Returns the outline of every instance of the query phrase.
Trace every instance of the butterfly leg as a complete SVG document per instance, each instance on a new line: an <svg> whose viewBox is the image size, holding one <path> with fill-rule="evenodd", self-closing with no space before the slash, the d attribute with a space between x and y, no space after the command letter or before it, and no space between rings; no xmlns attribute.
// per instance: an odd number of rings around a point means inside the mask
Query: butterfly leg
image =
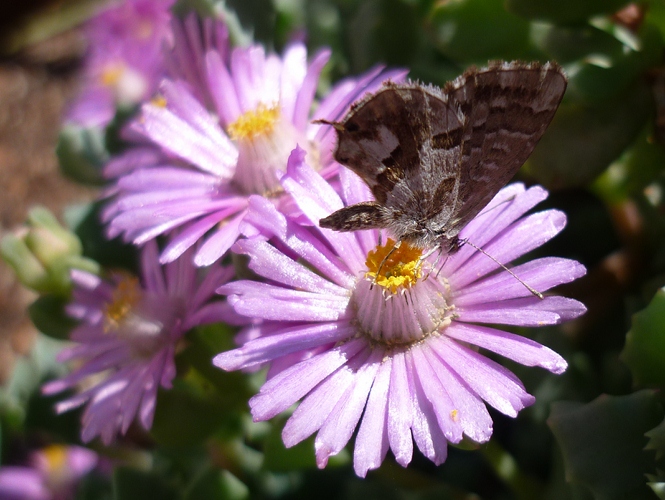
<svg viewBox="0 0 665 500"><path fill-rule="evenodd" d="M423 262L427 260L433 253L437 251L439 252L437 256L435 261L428 271L426 277L425 275L424 280L428 279L430 275L432 270L436 268L443 252L443 248L439 243L431 249L426 253L420 257L418 265L421 266ZM437 275L438 277L438 272Z"/></svg>

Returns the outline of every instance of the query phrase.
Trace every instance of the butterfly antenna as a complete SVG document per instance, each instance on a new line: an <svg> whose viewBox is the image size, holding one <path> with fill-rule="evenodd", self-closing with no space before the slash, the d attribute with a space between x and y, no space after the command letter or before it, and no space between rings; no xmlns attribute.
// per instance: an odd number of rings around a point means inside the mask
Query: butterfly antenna
<svg viewBox="0 0 665 500"><path fill-rule="evenodd" d="M489 258L506 271L526 288L534 295L540 299L544 299L544 296L539 292L526 283L521 279L512 271L507 267L492 256L479 247L474 244L467 239L461 241L464 244L469 244L473 248L480 252Z"/></svg>

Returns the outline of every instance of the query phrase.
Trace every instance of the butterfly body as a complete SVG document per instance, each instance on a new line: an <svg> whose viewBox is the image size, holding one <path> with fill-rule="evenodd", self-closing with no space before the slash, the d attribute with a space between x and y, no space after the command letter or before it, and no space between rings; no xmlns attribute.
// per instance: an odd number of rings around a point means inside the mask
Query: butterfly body
<svg viewBox="0 0 665 500"><path fill-rule="evenodd" d="M565 91L566 77L558 65L550 63L506 63L496 62L483 69L471 69L441 89L416 83L395 84L388 82L378 91L355 104L341 122L333 123L339 137L334 158L359 175L371 189L376 200L348 206L320 220L320 226L343 231L386 227L397 239L422 248L438 247L451 254L459 248L459 233L515 174L531 153L553 117Z"/></svg>

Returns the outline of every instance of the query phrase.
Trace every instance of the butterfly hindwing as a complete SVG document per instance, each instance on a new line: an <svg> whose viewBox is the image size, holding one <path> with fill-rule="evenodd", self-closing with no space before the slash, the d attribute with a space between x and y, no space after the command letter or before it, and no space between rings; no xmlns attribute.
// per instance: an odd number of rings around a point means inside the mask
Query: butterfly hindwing
<svg viewBox="0 0 665 500"><path fill-rule="evenodd" d="M457 234L515 174L531 153L553 117L565 90L567 78L556 64L497 63L482 69L471 69L442 89L413 83L399 84L387 83L376 93L355 104L343 120L334 124L338 137L335 159L358 174L372 190L376 201L361 207L347 207L321 220L321 226L344 231L374 227L387 227L400 239L422 247L440 244L445 239L448 249L456 248Z"/></svg>
<svg viewBox="0 0 665 500"><path fill-rule="evenodd" d="M469 71L445 87L444 91L451 99L459 104L467 120L462 140L462 154L460 159L461 189L455 205L451 233L456 234L487 205L496 194L517 172L530 155L551 121L563 96L566 86L566 79L560 67L554 64L494 63L487 68Z"/></svg>

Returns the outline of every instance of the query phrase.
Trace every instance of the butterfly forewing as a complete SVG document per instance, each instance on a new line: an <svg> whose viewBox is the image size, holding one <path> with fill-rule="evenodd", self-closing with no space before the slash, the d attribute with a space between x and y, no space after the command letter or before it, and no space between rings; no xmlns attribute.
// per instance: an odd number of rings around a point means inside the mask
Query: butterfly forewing
<svg viewBox="0 0 665 500"><path fill-rule="evenodd" d="M494 63L483 69L471 69L442 89L415 83L398 84L386 83L383 88L354 105L342 122L334 124L339 137L334 158L355 172L366 182L377 200L345 208L320 221L320 226L345 231L375 227L387 227L400 239L422 246L440 245L442 240L448 241L447 249L455 248L457 234L514 175L530 154L552 119L565 90L566 80L562 70L555 64Z"/></svg>
<svg viewBox="0 0 665 500"><path fill-rule="evenodd" d="M458 107L449 107L446 97L437 89L428 89L415 84L387 84L381 90L355 105L338 127L338 143L335 153L336 160L350 168L366 182L379 202L384 204L397 184L405 181L418 183L422 167L422 151L433 136L457 130L457 140L450 138L449 142L459 142L462 128ZM454 165L448 165L450 171L454 169Z"/></svg>

